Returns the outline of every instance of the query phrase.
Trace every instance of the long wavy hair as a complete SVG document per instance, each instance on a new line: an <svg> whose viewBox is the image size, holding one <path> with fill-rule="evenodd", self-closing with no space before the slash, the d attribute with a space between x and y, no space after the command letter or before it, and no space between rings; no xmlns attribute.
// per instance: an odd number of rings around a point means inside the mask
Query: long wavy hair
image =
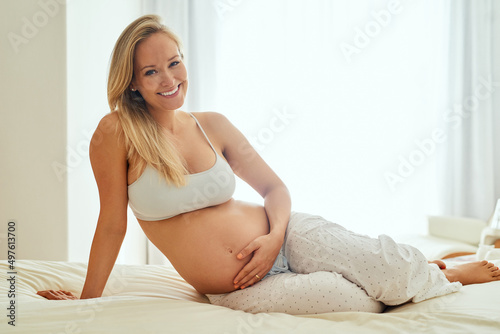
<svg viewBox="0 0 500 334"><path fill-rule="evenodd" d="M187 172L185 162L165 133L151 115L147 109L145 101L139 92L130 90L130 85L134 75L133 71L135 50L139 43L156 33L164 33L176 43L182 59L182 45L179 38L162 23L159 16L153 15L145 15L132 22L121 34L114 47L110 65L107 89L108 101L111 111L118 113L121 126L123 130L127 152L127 158L130 164L141 170L147 165L154 168L170 183L180 186L185 184L185 176Z"/></svg>

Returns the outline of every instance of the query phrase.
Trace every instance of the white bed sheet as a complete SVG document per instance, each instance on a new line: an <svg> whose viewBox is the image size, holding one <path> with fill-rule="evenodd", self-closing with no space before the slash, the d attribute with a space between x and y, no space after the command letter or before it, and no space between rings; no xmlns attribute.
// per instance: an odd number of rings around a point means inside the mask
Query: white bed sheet
<svg viewBox="0 0 500 334"><path fill-rule="evenodd" d="M48 301L37 295L35 291L49 288L69 290L78 295L82 287L86 271L86 264L60 262L23 260L16 263L16 327L8 326L7 310L9 285L7 281L8 266L6 261L0 261L2 280L0 287L0 301L5 314L0 324L0 333L124 333L330 333L334 332L363 333L500 333L500 282L466 286L460 292L415 304L411 303L388 309L384 314L358 313L354 312L332 313L309 316L294 316L278 313L250 314L208 304L207 298L191 287L169 266L148 266L116 265L104 292L104 297L90 300L66 301Z"/></svg>
<svg viewBox="0 0 500 334"><path fill-rule="evenodd" d="M407 235L396 238L397 242L409 244L421 251L428 260L434 260L441 259L452 254L461 253L476 253L478 248L478 247L470 244L455 240L449 239L428 235Z"/></svg>

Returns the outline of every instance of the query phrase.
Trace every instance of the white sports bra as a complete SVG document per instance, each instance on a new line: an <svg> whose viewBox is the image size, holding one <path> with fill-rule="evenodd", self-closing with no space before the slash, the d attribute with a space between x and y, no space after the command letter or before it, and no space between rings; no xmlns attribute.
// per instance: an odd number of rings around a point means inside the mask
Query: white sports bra
<svg viewBox="0 0 500 334"><path fill-rule="evenodd" d="M142 174L135 182L128 186L129 205L136 217L141 220L148 221L155 221L162 220L173 217L182 213L189 212L199 209L224 203L233 197L235 186L235 177L231 168L224 158L220 157L217 153L205 132L194 115L190 114L194 119L216 155L216 160L214 165L210 169L198 173L185 175L186 185L181 187L168 184L166 180L160 175L156 169L148 165Z"/></svg>

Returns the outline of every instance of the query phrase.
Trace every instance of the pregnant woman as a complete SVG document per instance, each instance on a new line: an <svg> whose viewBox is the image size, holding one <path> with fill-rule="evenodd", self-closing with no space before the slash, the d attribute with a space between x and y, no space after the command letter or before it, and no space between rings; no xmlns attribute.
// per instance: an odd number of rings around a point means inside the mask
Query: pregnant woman
<svg viewBox="0 0 500 334"><path fill-rule="evenodd" d="M131 208L147 237L168 258L179 274L199 292L207 294L212 303L252 312L274 311L300 314L350 310L378 312L386 305L395 305L411 301L416 302L459 290L461 285L500 280L500 270L486 260L447 269L442 262L428 263L419 251L409 246L397 244L386 235L375 239L353 233L320 217L301 213L291 213L291 200L286 186L256 152L242 134L222 115L210 112L188 113L180 110L186 96L188 81L179 39L159 21L157 15L142 16L129 25L120 36L113 51L108 82L108 99L111 111L99 124L90 144L90 157L100 196L100 213L91 249L86 279L80 299L100 297L113 267L126 232L127 204ZM264 199L264 207L232 199L235 185L235 174L255 189ZM47 290L38 293L49 299L76 299L70 292Z"/></svg>

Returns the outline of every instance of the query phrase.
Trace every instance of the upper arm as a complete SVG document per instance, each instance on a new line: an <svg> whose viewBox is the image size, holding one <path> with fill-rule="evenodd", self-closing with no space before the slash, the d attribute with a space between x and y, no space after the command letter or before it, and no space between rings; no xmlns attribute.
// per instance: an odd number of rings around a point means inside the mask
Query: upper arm
<svg viewBox="0 0 500 334"><path fill-rule="evenodd" d="M255 150L243 134L222 114L212 112L210 113L205 113L210 127L214 134L218 144L221 148L224 156L235 173L237 175L251 186L263 197L267 194L269 190L276 186L284 186L283 182Z"/></svg>
<svg viewBox="0 0 500 334"><path fill-rule="evenodd" d="M125 233L126 227L127 206L128 202L127 183L127 154L117 114L112 113L105 116L100 122L91 140L89 151L90 159L93 171L98 188L100 201L100 210L98 227L104 227L115 232Z"/></svg>

